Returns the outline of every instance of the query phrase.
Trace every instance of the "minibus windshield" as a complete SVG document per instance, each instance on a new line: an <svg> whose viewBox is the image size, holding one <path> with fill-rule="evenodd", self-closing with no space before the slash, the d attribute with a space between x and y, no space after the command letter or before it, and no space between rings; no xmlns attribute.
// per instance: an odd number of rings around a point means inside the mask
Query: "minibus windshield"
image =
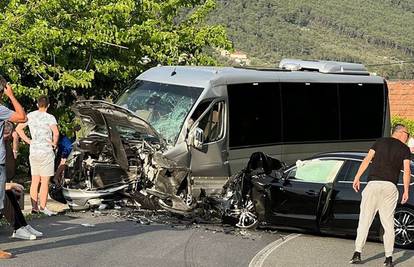
<svg viewBox="0 0 414 267"><path fill-rule="evenodd" d="M159 83L139 80L135 83L124 92L118 100L116 104L133 112L139 117L147 121L166 141L169 145L174 145L177 139L185 119L194 104L197 100L203 90L202 88Z"/></svg>

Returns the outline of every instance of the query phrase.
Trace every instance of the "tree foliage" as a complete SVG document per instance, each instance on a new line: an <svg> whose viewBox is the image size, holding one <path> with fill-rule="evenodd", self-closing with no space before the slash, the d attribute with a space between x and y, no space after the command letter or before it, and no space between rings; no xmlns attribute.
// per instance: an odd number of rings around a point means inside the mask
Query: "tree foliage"
<svg viewBox="0 0 414 267"><path fill-rule="evenodd" d="M67 108L79 97L100 99L116 95L127 82L148 68L160 64L215 64L215 60L204 51L208 48L217 47L229 49L231 45L227 38L225 29L218 25L207 26L202 23L207 14L215 7L215 0L54 0L5 0L0 5L0 73L11 80L18 95L23 98L26 105L34 98L45 93L50 95L62 120L69 122L73 117L67 113Z"/></svg>

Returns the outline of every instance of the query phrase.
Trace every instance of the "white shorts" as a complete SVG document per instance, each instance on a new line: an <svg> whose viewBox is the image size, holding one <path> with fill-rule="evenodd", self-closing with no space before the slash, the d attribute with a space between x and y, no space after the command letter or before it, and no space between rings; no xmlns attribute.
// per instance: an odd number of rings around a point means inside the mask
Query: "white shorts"
<svg viewBox="0 0 414 267"><path fill-rule="evenodd" d="M54 176L54 171L55 157L54 153L50 153L50 154L40 156L32 155L29 156L31 170L31 174L32 176L36 176L47 177Z"/></svg>

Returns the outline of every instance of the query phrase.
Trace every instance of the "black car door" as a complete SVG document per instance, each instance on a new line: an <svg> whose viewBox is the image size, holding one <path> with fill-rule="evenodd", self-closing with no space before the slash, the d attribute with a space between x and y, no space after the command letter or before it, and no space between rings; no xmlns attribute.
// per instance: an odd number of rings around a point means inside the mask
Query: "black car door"
<svg viewBox="0 0 414 267"><path fill-rule="evenodd" d="M332 196L332 204L329 213L321 223L320 226L321 230L327 232L339 232L347 234L356 234L356 230L358 225L361 199L361 191L365 188L370 167L369 166L360 179L360 190L358 193L353 190L352 183L361 163L361 160L347 160L335 181ZM377 217L373 223L372 227L370 229L370 234L375 234L379 229L379 221Z"/></svg>
<svg viewBox="0 0 414 267"><path fill-rule="evenodd" d="M324 202L332 183L343 164L343 160L311 160L301 162L287 171L282 181L271 184L270 192L271 198L270 203L271 207L271 223L278 226L315 230L318 228L318 214L322 203Z"/></svg>

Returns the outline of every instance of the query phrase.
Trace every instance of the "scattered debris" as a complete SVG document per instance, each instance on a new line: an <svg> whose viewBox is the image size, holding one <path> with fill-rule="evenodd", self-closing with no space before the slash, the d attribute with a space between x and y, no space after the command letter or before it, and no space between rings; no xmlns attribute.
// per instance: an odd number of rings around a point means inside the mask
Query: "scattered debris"
<svg viewBox="0 0 414 267"><path fill-rule="evenodd" d="M95 210L93 214L95 215L99 215L103 213L102 212L98 210Z"/></svg>
<svg viewBox="0 0 414 267"><path fill-rule="evenodd" d="M266 223L260 220L264 213L264 207L258 189L254 185L267 175L277 178L278 170L282 168L282 163L259 152L252 154L247 167L229 179L219 194L207 196L202 188L199 197L187 199L189 194L177 195L180 190L187 190L188 186L176 188L168 184L161 186L169 192L160 195L160 191L153 190L153 185L142 185L127 191L115 198L94 198L87 208L93 210L92 216L112 216L124 220L132 221L140 225L147 225L158 224L167 225L178 230L183 230L191 228L197 228L201 230L240 236L244 239L253 239L260 238L260 234L255 231L256 227L266 228ZM184 173L179 172L179 168L158 153L152 154L150 153L153 165L163 170L163 176L159 173L155 175L159 179L168 177L171 181L179 177L183 178L188 170L180 170ZM181 173L176 176L172 175L173 170ZM273 230L272 234L278 232ZM145 159L143 163L148 163Z"/></svg>
<svg viewBox="0 0 414 267"><path fill-rule="evenodd" d="M83 225L81 226L88 227L95 227L95 224L84 223L80 225Z"/></svg>
<svg viewBox="0 0 414 267"><path fill-rule="evenodd" d="M107 204L103 203L101 203L98 208L98 210L103 210L107 208L109 206Z"/></svg>

